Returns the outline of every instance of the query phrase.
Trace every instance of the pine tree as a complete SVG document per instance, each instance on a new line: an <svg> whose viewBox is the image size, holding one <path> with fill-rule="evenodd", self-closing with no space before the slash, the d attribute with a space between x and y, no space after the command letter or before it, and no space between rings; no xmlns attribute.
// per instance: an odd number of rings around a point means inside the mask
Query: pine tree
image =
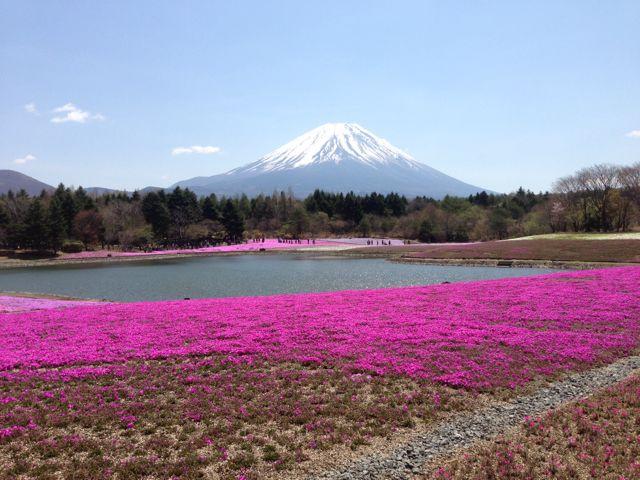
<svg viewBox="0 0 640 480"><path fill-rule="evenodd" d="M25 247L40 251L45 250L48 246L48 235L45 214L41 201L38 199L33 200L26 213L25 218L24 239L23 243Z"/></svg>
<svg viewBox="0 0 640 480"><path fill-rule="evenodd" d="M244 220L236 204L231 199L227 199L223 206L222 215L222 222L226 230L229 241L236 243L242 240L245 227Z"/></svg>
<svg viewBox="0 0 640 480"><path fill-rule="evenodd" d="M53 197L49 205L47 214L48 246L51 249L56 252L61 248L66 235L65 219L60 200L56 197Z"/></svg>
<svg viewBox="0 0 640 480"><path fill-rule="evenodd" d="M215 221L219 220L220 214L219 216L217 198L215 194L211 194L210 196L204 198L202 202L202 213L204 218Z"/></svg>
<svg viewBox="0 0 640 480"><path fill-rule="evenodd" d="M71 232L74 218L78 211L76 203L72 194L71 190L67 188L61 183L57 188L54 195L60 202L63 214L65 231L67 236L71 236Z"/></svg>
<svg viewBox="0 0 640 480"><path fill-rule="evenodd" d="M171 222L171 220L168 209L162 198L156 192L151 192L145 196L142 202L142 211L146 221L151 224L154 235L157 239L163 238L167 235Z"/></svg>
<svg viewBox="0 0 640 480"><path fill-rule="evenodd" d="M94 201L81 186L76 189L73 195L76 208L76 213L83 210L91 210L95 208L95 203Z"/></svg>

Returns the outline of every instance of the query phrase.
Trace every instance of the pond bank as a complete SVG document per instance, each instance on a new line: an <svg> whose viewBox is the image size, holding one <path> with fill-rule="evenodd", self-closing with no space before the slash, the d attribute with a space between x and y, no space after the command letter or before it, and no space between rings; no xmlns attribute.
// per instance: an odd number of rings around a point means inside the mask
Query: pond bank
<svg viewBox="0 0 640 480"><path fill-rule="evenodd" d="M511 268L544 268L564 270L584 270L610 267L629 266L635 265L631 263L599 262L564 261L548 260L536 260L486 259L437 259L425 258L403 257L395 257L387 259L399 263L450 266L475 266L488 267Z"/></svg>
<svg viewBox="0 0 640 480"><path fill-rule="evenodd" d="M40 259L36 260L0 259L0 271L13 269L60 266L67 265L102 265L141 262L147 262L204 257L228 257L250 255L262 256L267 255L304 255L320 258L342 257L351 259L358 258L380 258L397 263L418 264L441 266L472 266L495 267L530 268L545 268L561 270L579 270L634 265L634 263L620 262L569 261L547 260L480 259L451 259L406 257L392 251L386 252L375 251L363 252L361 247L344 245L335 247L321 246L323 247L259 251L213 252L173 254L155 254L107 257L65 258ZM353 252L357 247L359 252Z"/></svg>
<svg viewBox="0 0 640 480"><path fill-rule="evenodd" d="M342 250L362 247L359 245L349 244L336 241L322 241L315 244L282 244L263 246L259 244L247 244L199 249L172 250L148 252L95 252L97 255L91 255L92 252L82 252L88 255L63 255L59 257L36 259L0 258L0 270L5 269L43 267L47 267L59 265L108 264L120 262L150 261L157 260L168 260L182 258L260 254L303 253L307 254L316 252L324 254Z"/></svg>
<svg viewBox="0 0 640 480"><path fill-rule="evenodd" d="M114 251L86 252L45 259L32 259L0 258L0 269L29 268L43 266L97 264L114 264L121 262L168 260L184 258L241 255L298 254L352 258L381 258L404 263L450 266L519 267L538 267L556 269L586 269L639 264L640 260L640 240L612 240L604 241L582 240L540 240L496 241L480 243L448 244L417 244L403 245L398 241L386 246L363 244L362 239L347 239L318 239L315 244L295 244L279 243L269 239L264 243L253 243L197 249L171 250L148 252L126 252Z"/></svg>

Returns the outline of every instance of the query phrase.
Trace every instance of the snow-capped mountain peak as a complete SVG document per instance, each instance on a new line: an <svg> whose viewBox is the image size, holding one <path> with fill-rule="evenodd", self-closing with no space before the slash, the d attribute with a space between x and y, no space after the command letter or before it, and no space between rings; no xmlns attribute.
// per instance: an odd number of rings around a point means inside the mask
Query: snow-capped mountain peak
<svg viewBox="0 0 640 480"><path fill-rule="evenodd" d="M240 194L255 195L290 189L297 195L303 197L318 189L334 192L381 193L397 192L410 196L428 196L439 198L449 195L467 196L478 192L482 189L458 180L413 159L410 155L355 123L327 123L296 138L258 160L225 173L206 177L196 177L178 183L173 186L189 187L199 194L235 195Z"/></svg>
<svg viewBox="0 0 640 480"><path fill-rule="evenodd" d="M326 123L296 138L256 161L248 165L232 170L227 174L271 172L300 168L325 163L333 163L338 164L347 160L357 162L375 168L382 166L392 166L396 164L406 167L419 168L424 166L416 161L407 153L395 147L385 140L376 136L356 123Z"/></svg>

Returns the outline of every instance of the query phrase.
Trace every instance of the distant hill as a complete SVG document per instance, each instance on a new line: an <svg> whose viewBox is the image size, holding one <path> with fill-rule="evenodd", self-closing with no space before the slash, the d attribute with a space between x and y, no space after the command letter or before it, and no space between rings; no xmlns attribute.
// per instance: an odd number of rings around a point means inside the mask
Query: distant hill
<svg viewBox="0 0 640 480"><path fill-rule="evenodd" d="M52 186L35 179L29 176L13 170L0 170L0 194L6 193L10 190L16 193L23 189L30 195L38 195L44 190L50 191L55 189Z"/></svg>
<svg viewBox="0 0 640 480"><path fill-rule="evenodd" d="M163 187L149 186L138 190L138 192L142 195L146 195L147 193L154 192L158 192L162 190L167 190Z"/></svg>
<svg viewBox="0 0 640 480"><path fill-rule="evenodd" d="M99 196L107 194L119 193L119 190L109 189L111 188L97 187L83 187L86 192L91 195Z"/></svg>
<svg viewBox="0 0 640 480"><path fill-rule="evenodd" d="M5 194L10 190L16 193L23 189L31 196L39 195L44 190L49 191L56 190L54 187L22 173L12 170L0 170L0 194ZM105 194L116 193L120 191L113 189L101 187L85 187L84 190L89 194L99 196Z"/></svg>

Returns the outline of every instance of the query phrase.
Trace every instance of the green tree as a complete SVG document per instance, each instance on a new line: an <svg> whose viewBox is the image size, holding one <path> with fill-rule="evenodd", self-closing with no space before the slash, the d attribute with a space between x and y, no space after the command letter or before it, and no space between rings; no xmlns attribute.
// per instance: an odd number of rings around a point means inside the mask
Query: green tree
<svg viewBox="0 0 640 480"><path fill-rule="evenodd" d="M38 199L34 199L26 213L24 224L24 239L23 243L26 248L30 248L36 250L46 250L48 246L47 224L44 209L40 200Z"/></svg>
<svg viewBox="0 0 640 480"><path fill-rule="evenodd" d="M363 216L363 211L361 203L361 198L353 193L355 192L349 192L344 198L342 205L341 213L346 221L348 220L357 224L359 223Z"/></svg>
<svg viewBox="0 0 640 480"><path fill-rule="evenodd" d="M47 215L48 241L49 247L54 251L58 251L62 246L63 242L66 237L66 230L64 214L60 200L54 196L51 200L48 208Z"/></svg>
<svg viewBox="0 0 640 480"><path fill-rule="evenodd" d="M424 219L420 224L418 232L418 240L425 243L432 243L435 239L434 231L434 227L432 223L429 219Z"/></svg>
<svg viewBox="0 0 640 480"><path fill-rule="evenodd" d="M54 198L58 199L60 203L64 219L64 225L67 236L70 236L73 225L73 220L78 211L76 201L75 203L74 197L70 189L66 188L61 182L54 193Z"/></svg>
<svg viewBox="0 0 640 480"><path fill-rule="evenodd" d="M296 207L293 211L291 215L291 219L290 226L291 232L295 237L299 237L303 235L303 233L309 230L309 219L307 213L304 209L300 207Z"/></svg>
<svg viewBox="0 0 640 480"><path fill-rule="evenodd" d="M212 194L204 198L202 202L202 214L205 219L216 221L220 220L220 215L218 209L218 202L217 198L215 194Z"/></svg>
<svg viewBox="0 0 640 480"><path fill-rule="evenodd" d="M245 227L244 219L241 214L236 204L231 199L227 199L223 205L222 214L222 223L224 226L228 236L229 241L236 243L242 240Z"/></svg>
<svg viewBox="0 0 640 480"><path fill-rule="evenodd" d="M76 211L90 210L95 208L95 202L80 185L73 194L74 200L76 207Z"/></svg>
<svg viewBox="0 0 640 480"><path fill-rule="evenodd" d="M369 236L371 232L371 228L372 228L370 219L368 215L364 215L366 216L363 216L357 227L359 233L363 236L367 237Z"/></svg>
<svg viewBox="0 0 640 480"><path fill-rule="evenodd" d="M155 192L151 192L144 197L141 208L146 222L151 224L154 236L157 239L163 238L167 235L171 224L171 220L168 208L159 195Z"/></svg>
<svg viewBox="0 0 640 480"><path fill-rule="evenodd" d="M386 195L385 202L388 209L391 210L392 214L397 217L405 214L408 201L405 197L393 192Z"/></svg>
<svg viewBox="0 0 640 480"><path fill-rule="evenodd" d="M186 229L188 225L198 222L201 217L200 207L195 194L188 189L183 189L176 187L167 197L167 208L168 206L172 227L174 228L177 239L181 240L185 238Z"/></svg>
<svg viewBox="0 0 640 480"><path fill-rule="evenodd" d="M506 238L508 235L508 228L510 224L510 215L509 211L501 207L499 207L492 210L489 215L489 228L493 237L500 239Z"/></svg>

